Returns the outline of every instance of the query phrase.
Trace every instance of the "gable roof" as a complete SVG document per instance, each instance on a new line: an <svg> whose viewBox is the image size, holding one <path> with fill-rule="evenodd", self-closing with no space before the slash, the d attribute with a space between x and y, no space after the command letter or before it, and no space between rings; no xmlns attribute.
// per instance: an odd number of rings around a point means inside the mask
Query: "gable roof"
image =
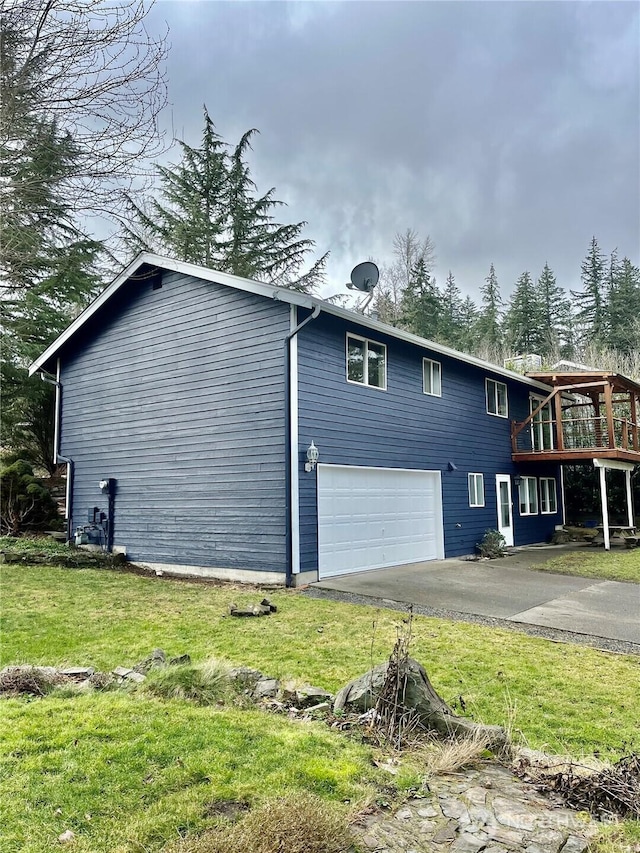
<svg viewBox="0 0 640 853"><path fill-rule="evenodd" d="M286 303L310 309L320 306L321 311L372 330L480 368L486 371L548 391L548 385L481 359L388 325L372 318L335 305L330 302L288 289L244 278L197 265L142 251L29 367L29 376L42 369L79 330L114 294L144 267L154 267L187 275Z"/></svg>

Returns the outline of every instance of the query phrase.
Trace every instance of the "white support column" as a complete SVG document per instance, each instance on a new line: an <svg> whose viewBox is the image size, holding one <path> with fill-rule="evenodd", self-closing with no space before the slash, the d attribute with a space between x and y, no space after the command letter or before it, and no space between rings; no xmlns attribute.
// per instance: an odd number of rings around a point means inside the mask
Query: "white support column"
<svg viewBox="0 0 640 853"><path fill-rule="evenodd" d="M603 528L604 544L605 550L610 550L609 520L608 511L607 493L606 472L606 468L601 466L599 470L600 476L600 484Z"/></svg>
<svg viewBox="0 0 640 853"><path fill-rule="evenodd" d="M631 486L631 469L626 469L625 474L626 491L628 514L628 524L630 527L634 527L634 521L633 502Z"/></svg>

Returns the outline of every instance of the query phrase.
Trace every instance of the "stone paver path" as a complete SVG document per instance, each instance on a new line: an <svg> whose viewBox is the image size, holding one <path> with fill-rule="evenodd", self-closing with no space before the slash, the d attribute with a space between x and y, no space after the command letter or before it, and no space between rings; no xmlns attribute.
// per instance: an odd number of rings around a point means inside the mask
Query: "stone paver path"
<svg viewBox="0 0 640 853"><path fill-rule="evenodd" d="M411 799L393 814L376 814L368 816L356 830L366 850L382 853L508 853L583 853L599 826L596 822L565 808L555 806L531 786L518 779L507 768L488 763L469 771L439 776L430 781L423 797Z"/></svg>

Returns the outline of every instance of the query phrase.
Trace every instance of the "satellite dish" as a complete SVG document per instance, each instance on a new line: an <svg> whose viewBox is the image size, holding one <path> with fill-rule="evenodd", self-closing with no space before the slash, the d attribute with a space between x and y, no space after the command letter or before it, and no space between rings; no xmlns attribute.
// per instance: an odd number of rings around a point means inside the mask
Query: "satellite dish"
<svg viewBox="0 0 640 853"><path fill-rule="evenodd" d="M356 289L363 292L371 293L375 287L379 279L379 271L377 265L370 261L365 261L355 266L351 273L351 281L345 285L349 289Z"/></svg>

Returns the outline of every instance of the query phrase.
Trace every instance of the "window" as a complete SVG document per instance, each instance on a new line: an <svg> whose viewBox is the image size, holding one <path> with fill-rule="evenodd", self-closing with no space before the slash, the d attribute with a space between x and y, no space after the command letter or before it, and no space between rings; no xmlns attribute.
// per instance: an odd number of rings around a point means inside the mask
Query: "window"
<svg viewBox="0 0 640 853"><path fill-rule="evenodd" d="M441 397L441 363L425 358L423 360L423 393Z"/></svg>
<svg viewBox="0 0 640 853"><path fill-rule="evenodd" d="M507 387L505 383L500 382L490 379L486 379L486 401L487 413L506 418L508 414Z"/></svg>
<svg viewBox="0 0 640 853"><path fill-rule="evenodd" d="M547 403L531 420L531 430L532 448L534 451L553 450L553 423L551 411L551 404ZM543 401L543 398L532 395L530 398L530 413L532 414L540 405Z"/></svg>
<svg viewBox="0 0 640 853"><path fill-rule="evenodd" d="M555 478L549 478L545 477L540 479L541 507L541 512L544 514L553 514L557 512L556 482Z"/></svg>
<svg viewBox="0 0 640 853"><path fill-rule="evenodd" d="M536 477L522 477L519 487L519 497L520 515L534 515L538 514L538 502L537 481Z"/></svg>
<svg viewBox="0 0 640 853"><path fill-rule="evenodd" d="M386 389L386 346L369 340L351 335L347 335L347 381L366 385L384 390Z"/></svg>
<svg viewBox="0 0 640 853"><path fill-rule="evenodd" d="M484 490L484 478L482 473L469 473L468 478L469 502L469 507L485 507Z"/></svg>

